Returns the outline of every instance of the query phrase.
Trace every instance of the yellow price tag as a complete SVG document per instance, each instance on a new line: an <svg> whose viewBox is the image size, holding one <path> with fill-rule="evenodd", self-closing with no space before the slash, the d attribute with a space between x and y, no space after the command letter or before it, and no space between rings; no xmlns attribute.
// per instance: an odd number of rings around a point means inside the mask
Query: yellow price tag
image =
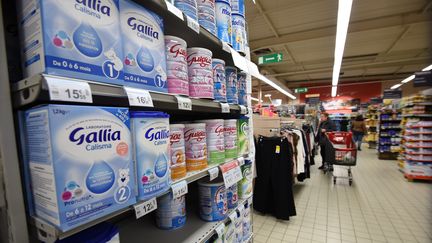
<svg viewBox="0 0 432 243"><path fill-rule="evenodd" d="M280 152L280 147L278 144L276 147L275 153L279 154Z"/></svg>

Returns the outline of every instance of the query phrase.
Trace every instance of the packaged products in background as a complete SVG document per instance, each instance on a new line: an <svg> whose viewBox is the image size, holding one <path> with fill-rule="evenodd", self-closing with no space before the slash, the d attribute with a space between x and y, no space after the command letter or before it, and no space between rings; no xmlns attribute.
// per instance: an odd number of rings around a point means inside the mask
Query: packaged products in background
<svg viewBox="0 0 432 243"><path fill-rule="evenodd" d="M252 183L253 179L252 168L252 164L250 160L245 160L245 164L241 166L242 175L242 179L238 182L238 197L241 199L246 199L252 196L253 189L253 185Z"/></svg>
<svg viewBox="0 0 432 243"><path fill-rule="evenodd" d="M194 20L198 22L198 17L197 0L174 0L174 6L181 10L182 12Z"/></svg>
<svg viewBox="0 0 432 243"><path fill-rule="evenodd" d="M245 208L242 212L243 224L243 241L247 241L251 235L252 229L251 230L252 225L251 224L250 205L247 203L245 204Z"/></svg>
<svg viewBox="0 0 432 243"><path fill-rule="evenodd" d="M237 217L236 217L234 222L235 226L235 235L236 243L242 243L243 241L243 214L237 210L236 211Z"/></svg>
<svg viewBox="0 0 432 243"><path fill-rule="evenodd" d="M230 159L237 158L238 156L238 147L237 126L237 120L235 119L230 119L228 120L224 120L224 132L225 152L225 159Z"/></svg>
<svg viewBox="0 0 432 243"><path fill-rule="evenodd" d="M228 209L232 209L237 207L238 201L238 189L237 184L235 184L233 185L227 189L227 195Z"/></svg>
<svg viewBox="0 0 432 243"><path fill-rule="evenodd" d="M200 120L195 122L205 123L206 125L207 148L208 160L208 165L215 164L219 164L225 162L225 156L224 133L224 119L212 119L208 120Z"/></svg>
<svg viewBox="0 0 432 243"><path fill-rule="evenodd" d="M215 3L215 10L217 31L217 35L220 40L224 42L229 43L231 44L232 32L231 8L230 2L229 1L221 0L216 0Z"/></svg>
<svg viewBox="0 0 432 243"><path fill-rule="evenodd" d="M167 77L168 85L168 92L172 94L189 95L188 65L187 64L187 43L183 39L173 36L165 36L165 40L167 67L167 71L168 79Z"/></svg>
<svg viewBox="0 0 432 243"><path fill-rule="evenodd" d="M120 17L121 35L123 39L123 49L124 77L125 85L161 92L168 92L166 65L165 44L163 20L156 14L128 0L122 0L120 3Z"/></svg>
<svg viewBox="0 0 432 243"><path fill-rule="evenodd" d="M162 112L151 112L135 111L131 113L131 119L134 148L134 160L137 172L138 198L140 200L146 200L162 194L170 188L171 175L170 172L169 146L170 142L169 123L169 115Z"/></svg>
<svg viewBox="0 0 432 243"><path fill-rule="evenodd" d="M177 198L173 198L173 193L169 193L165 195L158 198L157 199L156 223L159 228L169 230L176 229L180 228L184 226L186 222L186 200L185 195L181 196Z"/></svg>
<svg viewBox="0 0 432 243"><path fill-rule="evenodd" d="M232 38L231 42L234 50L238 51L239 52L245 53L246 49L246 22L245 17L239 14L234 14L233 12L232 17Z"/></svg>
<svg viewBox="0 0 432 243"><path fill-rule="evenodd" d="M18 11L22 48L22 62L24 76L28 77L39 73L43 73L115 84L123 85L122 39L119 33L120 29L119 22L119 0L102 0L92 3L86 1L64 0L60 1L54 0L19 0L18 5Z"/></svg>
<svg viewBox="0 0 432 243"><path fill-rule="evenodd" d="M170 124L170 145L171 175L172 180L177 180L182 178L186 176L187 169L186 168L186 154L185 150L184 131L184 124Z"/></svg>
<svg viewBox="0 0 432 243"><path fill-rule="evenodd" d="M215 13L215 0L204 0L206 1L199 0L201 1L197 1L198 15L198 21L200 25L211 33L216 36L217 35Z"/></svg>
<svg viewBox="0 0 432 243"><path fill-rule="evenodd" d="M189 75L189 96L196 98L207 98L212 99L214 98L213 89L213 83L212 60L212 52L204 48L194 47L187 49L188 77Z"/></svg>
<svg viewBox="0 0 432 243"><path fill-rule="evenodd" d="M36 215L58 227L62 231L71 229L128 206L136 202L135 193L135 172L131 157L132 146L129 125L129 110L125 108L86 106L56 105L45 105L25 111L26 141L31 181Z"/></svg>
<svg viewBox="0 0 432 243"><path fill-rule="evenodd" d="M241 105L247 106L247 91L246 82L247 74L244 72L239 72L237 76L238 94L238 104Z"/></svg>
<svg viewBox="0 0 432 243"><path fill-rule="evenodd" d="M227 89L226 94L227 98L227 102L231 104L238 104L238 91L237 72L237 68L229 66L227 66L225 67L226 79L226 85Z"/></svg>
<svg viewBox="0 0 432 243"><path fill-rule="evenodd" d="M232 12L234 14L238 14L242 16L245 16L245 9L244 0L231 0Z"/></svg>
<svg viewBox="0 0 432 243"><path fill-rule="evenodd" d="M223 180L219 178L209 182L209 178L205 178L198 181L199 189L199 201L200 209L199 207L200 215L201 219L212 222L213 221L219 221L225 219L228 210L227 205L227 198L225 186Z"/></svg>
<svg viewBox="0 0 432 243"><path fill-rule="evenodd" d="M185 124L185 129L184 134L186 153L186 163L187 171L198 171L206 168L208 164L207 155L206 132L206 123L191 123L189 124Z"/></svg>
<svg viewBox="0 0 432 243"><path fill-rule="evenodd" d="M228 222L225 226L223 240L224 243L234 243L235 241L235 227L234 222Z"/></svg>
<svg viewBox="0 0 432 243"><path fill-rule="evenodd" d="M243 117L237 120L237 127L238 147L238 151L239 155L244 155L249 153L249 121L247 117Z"/></svg>
<svg viewBox="0 0 432 243"><path fill-rule="evenodd" d="M103 222L90 228L88 228L64 239L58 240L54 243L66 243L87 242L97 242L116 243L120 243L120 233L118 227L115 225L107 222Z"/></svg>

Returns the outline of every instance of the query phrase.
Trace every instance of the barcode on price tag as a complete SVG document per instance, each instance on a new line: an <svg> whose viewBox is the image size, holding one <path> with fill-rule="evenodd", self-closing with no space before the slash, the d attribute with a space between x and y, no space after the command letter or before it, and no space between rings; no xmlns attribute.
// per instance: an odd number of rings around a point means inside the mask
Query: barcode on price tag
<svg viewBox="0 0 432 243"><path fill-rule="evenodd" d="M219 174L219 169L220 168L216 167L214 168L213 168L209 170L208 170L210 177L210 181L211 181L217 178Z"/></svg>
<svg viewBox="0 0 432 243"><path fill-rule="evenodd" d="M178 103L178 108L181 110L192 110L192 103L191 99L185 97L177 96L176 96Z"/></svg>
<svg viewBox="0 0 432 243"><path fill-rule="evenodd" d="M172 4L170 2L166 1L168 11L169 11L175 15L182 20L184 20L183 14L180 9L179 9Z"/></svg>
<svg viewBox="0 0 432 243"><path fill-rule="evenodd" d="M221 112L224 113L230 113L230 108L229 104L225 103L220 103L221 107Z"/></svg>
<svg viewBox="0 0 432 243"><path fill-rule="evenodd" d="M230 53L230 47L228 43L222 41L222 49L227 52Z"/></svg>
<svg viewBox="0 0 432 243"><path fill-rule="evenodd" d="M172 188L173 198L177 198L184 195L188 193L188 188L186 180L184 180L174 184L171 188Z"/></svg>
<svg viewBox="0 0 432 243"><path fill-rule="evenodd" d="M129 87L126 87L125 85L124 89L128 97L129 102L130 106L132 106L153 107L153 103L152 98L149 91L141 89Z"/></svg>
<svg viewBox="0 0 432 243"><path fill-rule="evenodd" d="M247 108L245 106L241 105L239 105L240 109L240 114L247 114Z"/></svg>
<svg viewBox="0 0 432 243"><path fill-rule="evenodd" d="M244 157L240 157L236 160L238 160L240 166L244 165L245 164L245 160Z"/></svg>
<svg viewBox="0 0 432 243"><path fill-rule="evenodd" d="M234 160L234 161L226 163L225 164L220 166L220 167L226 188L230 187L239 181L243 178L239 164L240 163L236 160Z"/></svg>
<svg viewBox="0 0 432 243"><path fill-rule="evenodd" d="M89 103L93 103L91 88L87 82L76 81L64 79L55 78L51 77L46 77L46 80L49 92L50 100L75 102Z"/></svg>
<svg viewBox="0 0 432 243"><path fill-rule="evenodd" d="M186 16L187 18L187 23L188 27L195 31L195 32L199 34L200 32L200 27L199 23L195 20L188 16Z"/></svg>
<svg viewBox="0 0 432 243"><path fill-rule="evenodd" d="M222 238L224 232L225 226L225 225L226 224L222 223L216 227L215 230L219 238Z"/></svg>
<svg viewBox="0 0 432 243"><path fill-rule="evenodd" d="M134 208L136 216L137 219L157 209L157 203L156 198L153 198L149 200L138 204L133 206L135 207Z"/></svg>

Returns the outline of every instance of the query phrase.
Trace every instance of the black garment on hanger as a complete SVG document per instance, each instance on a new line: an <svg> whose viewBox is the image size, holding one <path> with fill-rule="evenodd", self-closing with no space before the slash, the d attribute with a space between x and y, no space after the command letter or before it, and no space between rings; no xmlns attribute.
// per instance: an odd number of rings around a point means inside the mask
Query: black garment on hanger
<svg viewBox="0 0 432 243"><path fill-rule="evenodd" d="M293 168L293 154L291 145L285 137L267 137L259 136L256 148L256 169L257 175L253 197L253 205L254 209L262 213L266 213L271 214L278 219L289 220L289 217L296 215L296 212L292 189L293 183L293 176L292 172Z"/></svg>

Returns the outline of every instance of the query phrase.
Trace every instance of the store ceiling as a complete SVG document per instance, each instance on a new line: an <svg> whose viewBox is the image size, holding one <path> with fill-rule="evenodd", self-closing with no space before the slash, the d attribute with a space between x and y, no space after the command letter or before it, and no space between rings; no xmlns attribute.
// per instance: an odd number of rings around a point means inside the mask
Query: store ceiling
<svg viewBox="0 0 432 243"><path fill-rule="evenodd" d="M432 0L354 0L342 66L340 83L377 81L382 80L400 80L432 63ZM283 82L290 88L301 87L307 87L312 84L331 85L337 16L338 0L256 0L256 5L250 0L246 0L246 15L249 31L249 43L253 60L257 63L257 57L264 53L275 53L282 52L284 58L283 62L259 66L261 70ZM254 91L257 91L258 80L253 81ZM263 90L271 90L271 86L263 86Z"/></svg>

